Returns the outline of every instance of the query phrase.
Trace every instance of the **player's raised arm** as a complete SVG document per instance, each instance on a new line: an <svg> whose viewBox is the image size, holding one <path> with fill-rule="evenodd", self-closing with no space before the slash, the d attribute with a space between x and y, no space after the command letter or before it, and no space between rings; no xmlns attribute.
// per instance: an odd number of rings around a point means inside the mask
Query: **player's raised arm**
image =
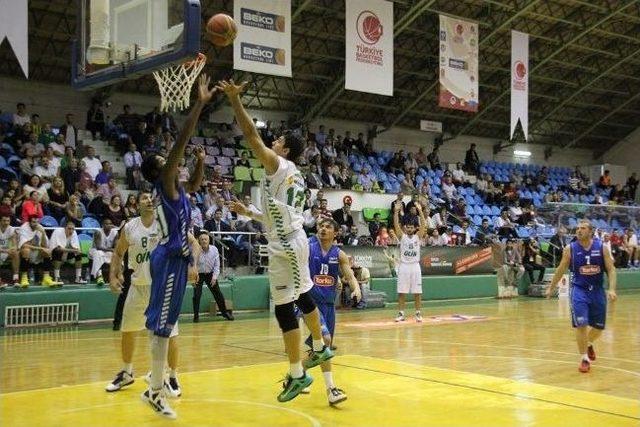
<svg viewBox="0 0 640 427"><path fill-rule="evenodd" d="M342 274L352 290L351 298L356 298L356 302L360 302L362 297L360 285L358 281L355 277L352 269L350 265L349 259L344 251L340 250L339 253L339 264Z"/></svg>
<svg viewBox="0 0 640 427"><path fill-rule="evenodd" d="M236 201L231 201L229 204L229 209L233 212L245 216L249 217L259 222L264 222L264 215L253 212L246 207L242 202Z"/></svg>
<svg viewBox="0 0 640 427"><path fill-rule="evenodd" d="M617 298L616 290L617 286L617 274L616 270L611 253L609 248L603 247L604 263L607 273L609 288L607 292L607 296L611 301L615 301Z"/></svg>
<svg viewBox="0 0 640 427"><path fill-rule="evenodd" d="M278 165L278 157L276 153L265 145L260 136L251 118L246 111L241 102L240 96L248 82L244 82L237 86L232 79L228 81L220 81L216 87L227 95L235 114L238 123L252 151L264 167L267 174L271 175L277 171Z"/></svg>
<svg viewBox="0 0 640 427"><path fill-rule="evenodd" d="M123 262L124 256L128 249L129 244L124 231L124 225L119 232L117 240L110 265L109 284L110 288L113 293L120 294L122 291L122 285L124 281L123 270Z"/></svg>
<svg viewBox="0 0 640 427"><path fill-rule="evenodd" d="M402 226L400 225L399 214L400 210L402 209L402 205L400 203L396 203L394 206L393 219L394 217L394 228L396 235L398 239L401 239L404 233L402 231Z"/></svg>
<svg viewBox="0 0 640 427"><path fill-rule="evenodd" d="M556 269L550 285L546 292L547 299L551 296L557 285L560 280L567 270L569 266L571 259L571 246L566 246L563 251L562 257L560 263Z"/></svg>
<svg viewBox="0 0 640 427"><path fill-rule="evenodd" d="M168 197L174 200L178 198L178 190L176 186L179 162L184 156L185 148L195 129L200 115L205 104L210 101L213 95L216 91L216 88L210 88L210 78L204 73L199 77L198 84L198 98L192 108L175 144L172 148L167 157L166 162L162 170L161 177L163 190Z"/></svg>

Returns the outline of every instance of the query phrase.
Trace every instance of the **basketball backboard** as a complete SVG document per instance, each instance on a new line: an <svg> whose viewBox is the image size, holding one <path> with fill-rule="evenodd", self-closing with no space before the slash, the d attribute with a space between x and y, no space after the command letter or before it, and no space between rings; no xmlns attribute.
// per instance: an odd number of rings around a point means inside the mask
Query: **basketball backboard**
<svg viewBox="0 0 640 427"><path fill-rule="evenodd" d="M199 0L78 0L78 39L74 40L72 52L72 86L79 90L90 90L149 74L153 71L193 59L200 52L200 40L201 8Z"/></svg>

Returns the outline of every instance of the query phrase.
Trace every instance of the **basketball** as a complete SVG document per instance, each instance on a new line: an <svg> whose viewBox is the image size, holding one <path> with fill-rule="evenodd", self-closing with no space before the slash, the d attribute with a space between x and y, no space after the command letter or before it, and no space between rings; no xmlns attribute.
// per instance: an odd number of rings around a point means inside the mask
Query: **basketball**
<svg viewBox="0 0 640 427"><path fill-rule="evenodd" d="M228 15L220 13L211 17L207 23L206 29L211 41L214 45L222 47L230 45L234 41L237 34L237 27L235 21Z"/></svg>

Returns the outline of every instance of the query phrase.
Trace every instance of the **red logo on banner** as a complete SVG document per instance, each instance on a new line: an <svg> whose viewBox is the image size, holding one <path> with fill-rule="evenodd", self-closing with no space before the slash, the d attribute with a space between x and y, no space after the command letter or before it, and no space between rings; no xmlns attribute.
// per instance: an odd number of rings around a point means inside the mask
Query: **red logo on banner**
<svg viewBox="0 0 640 427"><path fill-rule="evenodd" d="M513 89L524 91L526 88L527 67L522 61L517 61L514 63L513 74L514 78L513 85Z"/></svg>
<svg viewBox="0 0 640 427"><path fill-rule="evenodd" d="M383 27L377 15L370 11L364 11L360 13L356 22L356 26L358 35L363 42L367 44L376 44L383 35Z"/></svg>
<svg viewBox="0 0 640 427"><path fill-rule="evenodd" d="M458 35L462 35L464 31L464 29L463 25L459 24L457 24L456 27L456 32Z"/></svg>

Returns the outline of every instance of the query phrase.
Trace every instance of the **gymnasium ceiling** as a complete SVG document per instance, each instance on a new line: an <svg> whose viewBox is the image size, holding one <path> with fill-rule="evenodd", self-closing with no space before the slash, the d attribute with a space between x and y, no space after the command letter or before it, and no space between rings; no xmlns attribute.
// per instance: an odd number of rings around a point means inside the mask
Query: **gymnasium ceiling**
<svg viewBox="0 0 640 427"><path fill-rule="evenodd" d="M292 0L293 32L293 79L251 74L232 70L232 48L218 50L204 41L209 60L206 70L217 79L231 77L252 82L242 101L250 108L286 111L303 120L329 117L417 129L421 118L442 121L448 136L467 134L505 141L509 132L510 30L515 29L530 34L530 137L533 142L560 148L589 148L597 156L640 126L640 0L394 0L395 28L395 94L393 98L344 90L344 0ZM474 114L439 108L437 104L438 16L441 12L476 21L480 24L480 110ZM68 83L70 74L70 41L76 34L76 0L29 0L30 71L32 79L61 83ZM19 66L6 42L0 48L0 75L20 75ZM119 85L119 90L157 94L155 83L149 77ZM232 14L233 0L203 0L204 17L223 11Z"/></svg>

